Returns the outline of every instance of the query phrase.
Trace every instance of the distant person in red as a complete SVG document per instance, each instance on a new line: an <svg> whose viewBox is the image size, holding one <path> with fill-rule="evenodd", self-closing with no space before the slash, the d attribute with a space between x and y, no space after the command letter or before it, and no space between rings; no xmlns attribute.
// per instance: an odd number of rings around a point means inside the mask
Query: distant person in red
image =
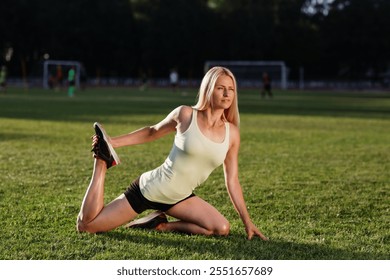
<svg viewBox="0 0 390 280"><path fill-rule="evenodd" d="M63 79L63 73L61 65L57 65L56 76L56 88L57 90L61 88L62 87Z"/></svg>
<svg viewBox="0 0 390 280"><path fill-rule="evenodd" d="M263 83L263 90L261 92L261 96L263 99L267 95L271 98L273 97L271 89L271 79L268 73L264 71L262 79Z"/></svg>

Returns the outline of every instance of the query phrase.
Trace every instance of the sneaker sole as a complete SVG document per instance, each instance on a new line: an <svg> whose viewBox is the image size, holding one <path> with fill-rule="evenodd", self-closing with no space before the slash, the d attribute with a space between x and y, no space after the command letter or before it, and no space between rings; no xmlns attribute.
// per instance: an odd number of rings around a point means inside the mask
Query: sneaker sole
<svg viewBox="0 0 390 280"><path fill-rule="evenodd" d="M103 138L107 144L109 150L114 159L114 163L113 166L121 164L120 163L120 159L119 157L112 146L109 142L108 139L108 135L105 131L103 127L97 122L95 122L94 125L95 128L97 126L101 131L103 135Z"/></svg>
<svg viewBox="0 0 390 280"><path fill-rule="evenodd" d="M144 217L133 221L129 223L124 226L125 228L129 228L135 225L140 225L145 224L162 214L164 212L158 211L156 211Z"/></svg>

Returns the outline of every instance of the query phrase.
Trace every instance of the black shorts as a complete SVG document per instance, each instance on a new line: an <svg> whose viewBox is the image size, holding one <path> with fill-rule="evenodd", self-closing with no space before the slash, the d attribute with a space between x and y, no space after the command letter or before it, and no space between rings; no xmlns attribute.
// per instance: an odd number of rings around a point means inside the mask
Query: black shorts
<svg viewBox="0 0 390 280"><path fill-rule="evenodd" d="M150 209L159 210L163 212L167 211L172 207L181 202L191 197L195 196L195 194L193 194L174 204L167 204L163 203L153 202L145 198L142 194L140 190L139 181L140 178L137 178L137 179L133 181L124 193L125 196L134 211L140 214L146 210Z"/></svg>

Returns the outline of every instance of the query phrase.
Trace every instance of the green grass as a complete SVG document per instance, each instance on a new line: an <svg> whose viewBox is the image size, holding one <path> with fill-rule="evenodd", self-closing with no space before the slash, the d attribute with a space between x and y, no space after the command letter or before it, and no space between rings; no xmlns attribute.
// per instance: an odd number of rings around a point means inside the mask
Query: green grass
<svg viewBox="0 0 390 280"><path fill-rule="evenodd" d="M390 259L390 172L390 94L381 92L302 92L296 91L276 92L275 100L261 100L258 91L241 89L239 99L241 122L240 178L249 210L255 223L271 239L268 243L258 239L247 241L243 226L230 202L223 183L222 168L217 169L203 186L196 193L217 207L231 221L231 234L227 237L209 237L119 229L103 234L78 234L75 230L75 222L83 196L90 178L93 160L90 153L90 137L93 133L92 125L95 120L103 123L110 134L117 135L157 122L175 107L181 104L194 105L197 90L186 90L186 95L162 89L151 89L141 92L136 89L116 89L112 88L90 89L78 93L74 99L66 98L66 93L33 89L27 90L10 88L6 94L0 92L0 259L59 259L270 259L274 260L297 259ZM160 164L166 157L172 143L173 135L152 143L117 150L124 164L109 170L106 181L106 197L107 202L119 195L133 179L141 173Z"/></svg>

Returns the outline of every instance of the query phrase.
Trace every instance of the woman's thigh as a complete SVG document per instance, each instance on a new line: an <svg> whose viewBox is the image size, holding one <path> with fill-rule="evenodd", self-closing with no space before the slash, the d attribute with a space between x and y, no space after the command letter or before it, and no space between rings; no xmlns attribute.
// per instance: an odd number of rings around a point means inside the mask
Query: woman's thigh
<svg viewBox="0 0 390 280"><path fill-rule="evenodd" d="M202 199L196 196L193 196L177 204L165 212L169 215L182 221L192 223L202 227L209 230L220 230L224 231L229 229L229 223L225 217L214 207Z"/></svg>

